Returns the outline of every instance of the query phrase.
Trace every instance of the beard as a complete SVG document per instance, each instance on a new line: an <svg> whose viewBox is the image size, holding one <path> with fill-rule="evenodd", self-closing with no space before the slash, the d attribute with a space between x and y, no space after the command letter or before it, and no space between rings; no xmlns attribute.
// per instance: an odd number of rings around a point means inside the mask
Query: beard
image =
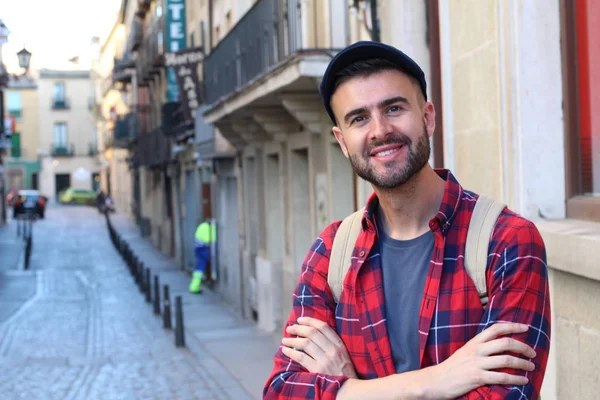
<svg viewBox="0 0 600 400"><path fill-rule="evenodd" d="M356 174L376 187L383 189L393 189L405 184L416 174L422 170L428 162L430 156L431 150L429 139L425 125L423 126L423 133L414 143L408 136L401 134L390 137L383 141L374 143L366 147L362 155L356 153L351 155L349 159L352 167ZM397 160L390 161L384 164L386 168L384 171L376 171L375 167L371 162L371 158L370 154L373 149L379 146L389 145L392 144L401 144L407 147L407 154L405 166L401 166Z"/></svg>

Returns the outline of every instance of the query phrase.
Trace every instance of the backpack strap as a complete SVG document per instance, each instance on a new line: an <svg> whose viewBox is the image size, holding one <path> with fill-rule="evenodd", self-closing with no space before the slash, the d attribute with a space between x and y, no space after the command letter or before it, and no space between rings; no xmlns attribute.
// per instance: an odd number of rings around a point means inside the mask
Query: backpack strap
<svg viewBox="0 0 600 400"><path fill-rule="evenodd" d="M335 302L338 303L343 287L343 282L346 274L350 267L352 254L357 240L361 230L361 220L364 213L364 207L344 219L338 229L334 238L329 263L328 277L327 280Z"/></svg>
<svg viewBox="0 0 600 400"><path fill-rule="evenodd" d="M480 298L483 307L488 303L486 279L486 272L488 257L488 252L489 244L494 227L499 216L506 205L487 196L480 195L475 205L471 218L467 235L465 251L465 267L471 278L474 282Z"/></svg>

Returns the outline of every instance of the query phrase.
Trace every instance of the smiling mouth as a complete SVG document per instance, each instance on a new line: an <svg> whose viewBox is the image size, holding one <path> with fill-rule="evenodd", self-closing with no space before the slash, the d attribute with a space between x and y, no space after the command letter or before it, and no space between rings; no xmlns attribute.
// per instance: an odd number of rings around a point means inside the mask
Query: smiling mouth
<svg viewBox="0 0 600 400"><path fill-rule="evenodd" d="M380 152L374 154L375 157L381 157L390 155L399 151L405 146L403 144L402 146L395 148L387 150Z"/></svg>

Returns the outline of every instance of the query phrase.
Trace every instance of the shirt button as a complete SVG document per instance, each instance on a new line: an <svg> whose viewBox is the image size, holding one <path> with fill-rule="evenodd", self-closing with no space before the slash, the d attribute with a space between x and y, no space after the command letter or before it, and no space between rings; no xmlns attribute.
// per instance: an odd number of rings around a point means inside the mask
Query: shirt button
<svg viewBox="0 0 600 400"><path fill-rule="evenodd" d="M363 252L362 250L359 255L361 257L363 257L365 254L364 250Z"/></svg>

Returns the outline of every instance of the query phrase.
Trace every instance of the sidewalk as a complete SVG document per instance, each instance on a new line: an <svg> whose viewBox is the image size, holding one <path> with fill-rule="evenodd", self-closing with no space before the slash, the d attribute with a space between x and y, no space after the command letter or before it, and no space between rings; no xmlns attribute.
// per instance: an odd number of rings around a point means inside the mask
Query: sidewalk
<svg viewBox="0 0 600 400"><path fill-rule="evenodd" d="M217 294L205 287L203 294L197 295L188 293L189 275L180 269L174 260L163 255L142 237L132 218L124 214L117 213L110 216L114 228L129 245L137 256L151 271L152 276L159 275L160 285L169 284L173 305L176 296L181 295L183 304L186 347L200 358L213 357L219 365L213 365L217 369L222 369L231 376L249 393L256 399L262 399L262 390L272 367L272 358L279 344L279 333L269 334L259 331L253 323L241 319L219 299ZM148 312L152 314L152 305L148 304ZM162 322L157 319L157 324Z"/></svg>
<svg viewBox="0 0 600 400"><path fill-rule="evenodd" d="M17 221L10 218L8 218L7 223L0 227L0 271L16 270L20 268L23 260L21 258L24 254L24 243L23 238L17 235Z"/></svg>

